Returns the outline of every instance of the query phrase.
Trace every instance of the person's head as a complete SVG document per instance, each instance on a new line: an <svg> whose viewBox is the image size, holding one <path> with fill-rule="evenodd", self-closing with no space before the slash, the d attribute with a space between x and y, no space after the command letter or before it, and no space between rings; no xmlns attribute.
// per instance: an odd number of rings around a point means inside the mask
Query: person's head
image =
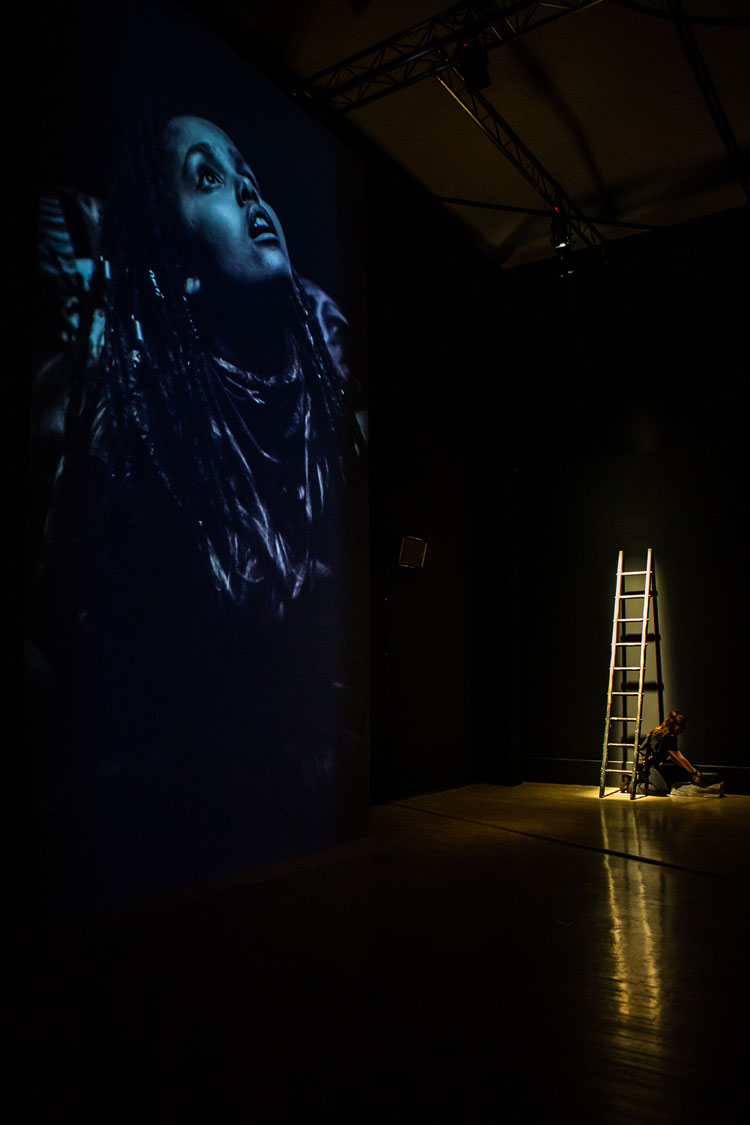
<svg viewBox="0 0 750 1125"><path fill-rule="evenodd" d="M676 735L682 733L686 727L686 718L683 712L677 711L671 711L665 720L663 726L667 729L670 734Z"/></svg>
<svg viewBox="0 0 750 1125"><path fill-rule="evenodd" d="M260 286L291 286L292 271L282 226L273 209L262 197L259 185L249 165L230 139L218 126L200 117L177 116L170 119L161 138L162 172L168 191L168 199L175 207L176 231L183 251L188 291L202 290L204 296L221 300L241 290L248 296Z"/></svg>
<svg viewBox="0 0 750 1125"><path fill-rule="evenodd" d="M194 351L189 310L197 313L208 338L217 319L225 322L238 314L249 333L253 316L267 330L269 309L283 320L288 314L289 297L297 288L281 222L262 196L251 168L222 128L201 116L176 113L157 105L132 118L124 137L120 165L103 209L102 254L107 266L107 292L114 309L113 325L122 312L124 322L138 322L147 346L154 348L176 331L183 348ZM173 337L167 348L173 356L177 346Z"/></svg>

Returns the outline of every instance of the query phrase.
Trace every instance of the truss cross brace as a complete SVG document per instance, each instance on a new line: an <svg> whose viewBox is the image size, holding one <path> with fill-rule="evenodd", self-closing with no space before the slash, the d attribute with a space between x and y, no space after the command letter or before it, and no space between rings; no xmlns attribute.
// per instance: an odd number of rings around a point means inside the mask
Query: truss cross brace
<svg viewBox="0 0 750 1125"><path fill-rule="evenodd" d="M299 85L296 91L297 96L317 104L325 103L342 112L349 112L428 77L433 77L457 65L454 57L445 53L469 35L488 51L541 26L599 3L602 0L555 0L554 4L527 0L485 0L485 2L459 3L445 11L314 74Z"/></svg>
<svg viewBox="0 0 750 1125"><path fill-rule="evenodd" d="M455 70L437 78L441 85L467 113L551 208L552 212L560 213L585 244L591 247L604 244L605 239L592 223L585 219L559 183L555 181L488 100L482 94L469 92L462 81L458 80Z"/></svg>

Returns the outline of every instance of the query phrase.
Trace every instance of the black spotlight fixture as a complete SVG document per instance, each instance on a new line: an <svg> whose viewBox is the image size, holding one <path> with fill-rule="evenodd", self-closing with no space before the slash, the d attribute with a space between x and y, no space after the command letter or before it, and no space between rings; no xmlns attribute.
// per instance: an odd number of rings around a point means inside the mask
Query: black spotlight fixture
<svg viewBox="0 0 750 1125"><path fill-rule="evenodd" d="M572 232L568 220L561 214L557 214L551 221L551 242L557 256L561 277L572 274L573 270L570 259L572 240Z"/></svg>
<svg viewBox="0 0 750 1125"><path fill-rule="evenodd" d="M557 215L552 219L551 226L552 244L554 248L558 252L570 247L571 237L570 228L567 220L561 215Z"/></svg>
<svg viewBox="0 0 750 1125"><path fill-rule="evenodd" d="M483 45L477 40L467 39L459 43L456 53L456 60L462 77L468 91L473 93L490 86L487 55Z"/></svg>

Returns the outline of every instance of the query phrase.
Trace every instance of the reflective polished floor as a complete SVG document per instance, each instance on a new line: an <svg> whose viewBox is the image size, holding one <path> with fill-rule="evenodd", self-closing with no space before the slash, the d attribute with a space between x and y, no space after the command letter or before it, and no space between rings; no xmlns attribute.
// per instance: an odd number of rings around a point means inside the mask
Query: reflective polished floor
<svg viewBox="0 0 750 1125"><path fill-rule="evenodd" d="M322 1112L328 1121L438 1120L535 1122L565 1113L580 1122L724 1122L744 1112L747 1058L748 844L750 796L636 799L583 787L527 783L513 788L478 785L375 807L367 837L339 847L251 872L243 878L100 917L50 926L41 956L46 969L34 1023L39 1029L40 1099L49 1098L79 1120L177 1120L185 1114L213 1121L295 1122Z"/></svg>

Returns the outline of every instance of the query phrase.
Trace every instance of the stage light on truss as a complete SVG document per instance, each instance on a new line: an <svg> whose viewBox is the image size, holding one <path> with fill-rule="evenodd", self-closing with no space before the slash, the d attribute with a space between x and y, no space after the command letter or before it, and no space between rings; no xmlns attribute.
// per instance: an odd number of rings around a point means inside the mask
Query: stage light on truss
<svg viewBox="0 0 750 1125"><path fill-rule="evenodd" d="M572 237L570 227L564 216L560 215L552 219L551 226L551 239L554 249L558 252L563 251L569 248L572 241Z"/></svg>
<svg viewBox="0 0 750 1125"><path fill-rule="evenodd" d="M551 243L557 256L559 271L561 277L572 275L574 271L570 260L573 237L571 228L569 223L561 212L552 219L551 226Z"/></svg>

